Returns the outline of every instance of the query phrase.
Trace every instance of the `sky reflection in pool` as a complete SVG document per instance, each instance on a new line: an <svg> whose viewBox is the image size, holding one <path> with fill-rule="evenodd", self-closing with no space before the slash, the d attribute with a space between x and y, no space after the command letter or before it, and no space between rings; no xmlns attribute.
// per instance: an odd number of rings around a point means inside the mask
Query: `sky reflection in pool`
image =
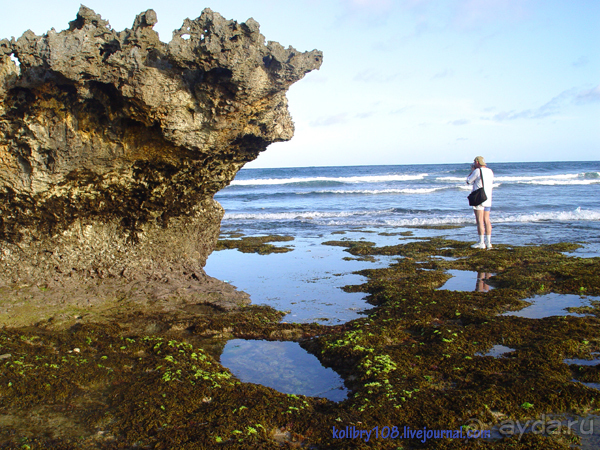
<svg viewBox="0 0 600 450"><path fill-rule="evenodd" d="M493 288L486 281L494 274L482 272L459 270L449 270L446 272L452 276L444 285L439 288L439 290L462 291L466 291L487 292Z"/></svg>
<svg viewBox="0 0 600 450"><path fill-rule="evenodd" d="M494 345L488 352L484 354L480 352L476 353L476 356L491 356L495 358L499 358L508 353L515 351L515 349L502 345L497 344L499 345Z"/></svg>
<svg viewBox="0 0 600 450"><path fill-rule="evenodd" d="M584 317L587 315L566 311L566 308L589 306L591 301L599 301L600 297L582 297L578 295L550 293L548 294L526 299L525 300L533 304L518 311L512 311L504 313L505 316L515 316L533 319L537 319L554 316L569 316Z"/></svg>
<svg viewBox="0 0 600 450"><path fill-rule="evenodd" d="M600 359L593 359L589 360L585 359L564 359L563 361L564 363L569 365L573 364L576 365L589 366L593 366L600 365ZM593 356L597 357L599 355L596 353L592 353Z"/></svg>
<svg viewBox="0 0 600 450"><path fill-rule="evenodd" d="M243 382L255 383L270 387L283 393L327 398L333 401L341 401L346 399L347 391L340 376L332 369L323 367L317 358L305 350L296 342L287 342L256 340L233 339L226 344L221 357L221 364L226 367L238 378Z"/></svg>
<svg viewBox="0 0 600 450"><path fill-rule="evenodd" d="M285 243L295 248L292 252L267 255L248 253L242 253L237 250L225 250L213 252L207 261L205 268L206 273L221 280L227 280L240 290L250 294L253 304L265 304L281 311L290 311L283 319L284 322L335 324L350 321L364 316L363 312L373 307L365 301L365 293L345 292L341 288L346 285L363 284L366 278L353 272L368 268L386 267L389 259L384 257L375 263L369 261L347 260L342 259L350 256L343 247L326 245L321 242L341 239L336 235L329 235L321 238L306 239L298 237L294 240Z"/></svg>

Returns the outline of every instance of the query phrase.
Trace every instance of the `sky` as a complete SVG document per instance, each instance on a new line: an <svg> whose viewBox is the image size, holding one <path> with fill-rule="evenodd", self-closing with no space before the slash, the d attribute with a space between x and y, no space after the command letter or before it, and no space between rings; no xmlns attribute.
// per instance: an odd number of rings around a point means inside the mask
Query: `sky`
<svg viewBox="0 0 600 450"><path fill-rule="evenodd" d="M323 65L292 86L288 92L289 108L295 124L295 135L291 141L273 144L247 167L296 167L340 165L469 163L479 154L489 162L565 161L599 161L600 153L600 0L269 0L86 0L83 4L99 13L117 31L131 27L136 14L151 8L157 12L158 22L154 27L163 42L170 42L173 30L180 28L185 18L195 19L206 7L240 23L251 17L258 22L265 38L302 51L323 50ZM40 36L52 28L63 30L75 17L81 1L61 0L55 2L24 0L3 5L0 21L0 38L20 37L28 28Z"/></svg>

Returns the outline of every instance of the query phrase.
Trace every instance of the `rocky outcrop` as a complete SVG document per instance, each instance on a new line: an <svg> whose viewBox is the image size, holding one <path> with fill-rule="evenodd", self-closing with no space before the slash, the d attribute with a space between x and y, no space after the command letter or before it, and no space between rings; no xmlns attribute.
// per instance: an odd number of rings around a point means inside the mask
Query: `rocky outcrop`
<svg viewBox="0 0 600 450"><path fill-rule="evenodd" d="M67 30L38 36L29 30L17 40L0 40L0 279L6 285L25 284L69 292L87 292L88 299L112 284L126 290L120 294L151 298L193 294L209 285L202 268L217 242L223 210L212 196L228 184L245 163L256 158L270 143L291 139L294 130L284 94L290 85L321 65L322 55L318 50L304 53L264 40L254 19L237 24L206 8L196 20L187 19L168 44L161 42L152 27L158 20L152 9L137 16L131 28L117 33L95 12L82 6Z"/></svg>

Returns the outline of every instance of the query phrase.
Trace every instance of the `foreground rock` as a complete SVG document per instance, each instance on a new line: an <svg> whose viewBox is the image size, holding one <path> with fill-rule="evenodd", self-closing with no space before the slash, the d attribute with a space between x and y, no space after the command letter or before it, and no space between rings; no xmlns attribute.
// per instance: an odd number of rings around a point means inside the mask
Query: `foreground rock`
<svg viewBox="0 0 600 450"><path fill-rule="evenodd" d="M227 185L245 163L254 159L271 143L290 139L294 133L285 95L290 85L321 65L322 55L319 51L301 53L273 42L265 43L257 22L251 19L241 25L207 9L195 20L186 19L169 44L161 42L152 27L158 21L152 9L137 16L131 28L117 33L97 14L83 6L67 30L37 36L29 30L16 41L0 40L0 284L6 286L0 294L6 317L11 315L8 298L19 304L42 297L41 302L87 306L108 299L190 299L212 301L227 306L247 302L246 296L215 280L210 280L201 269L217 242L223 210L212 196Z"/></svg>

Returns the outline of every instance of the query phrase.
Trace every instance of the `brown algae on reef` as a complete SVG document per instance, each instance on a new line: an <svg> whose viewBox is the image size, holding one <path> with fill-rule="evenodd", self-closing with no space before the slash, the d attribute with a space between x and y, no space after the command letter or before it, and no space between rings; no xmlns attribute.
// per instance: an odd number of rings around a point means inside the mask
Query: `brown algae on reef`
<svg viewBox="0 0 600 450"><path fill-rule="evenodd" d="M361 271L369 280L360 286L346 286L346 291L363 292L374 307L367 316L338 326L279 323L283 314L266 307L250 307L185 317L137 314L114 323L78 325L67 330L3 329L0 333L0 424L0 442L11 448L115 448L131 446L153 448L287 448L299 445L319 449L375 448L456 448L567 449L581 438L564 427L553 433L521 433L505 425L556 413L584 417L599 410L600 366L582 362L596 360L600 347L599 302L590 301L581 317L563 315L536 319L502 315L528 306L528 298L547 293L600 296L600 258L573 258L562 253L575 247L569 244L515 247L498 245L494 251L476 251L464 242L437 238L382 248L366 242L343 243L350 254L398 256L397 262L388 267ZM350 392L347 400L337 403L323 398L281 393L261 385L241 382L202 347L202 338L295 341L341 375ZM335 429L381 430L406 427L416 430L495 430L492 439L383 439L340 439ZM438 290L450 277L450 269L496 274L485 281L495 288L487 292ZM161 323L153 333L142 333L143 327L127 326L135 321ZM53 418L54 427L23 419L36 414Z"/></svg>
<svg viewBox="0 0 600 450"><path fill-rule="evenodd" d="M286 246L274 246L268 242L287 242L295 239L291 236L280 236L276 235L243 237L241 234L235 234L236 239L219 239L217 243L216 250L236 249L241 252L246 253L256 253L265 255L273 253L285 253L293 250L293 248Z"/></svg>

